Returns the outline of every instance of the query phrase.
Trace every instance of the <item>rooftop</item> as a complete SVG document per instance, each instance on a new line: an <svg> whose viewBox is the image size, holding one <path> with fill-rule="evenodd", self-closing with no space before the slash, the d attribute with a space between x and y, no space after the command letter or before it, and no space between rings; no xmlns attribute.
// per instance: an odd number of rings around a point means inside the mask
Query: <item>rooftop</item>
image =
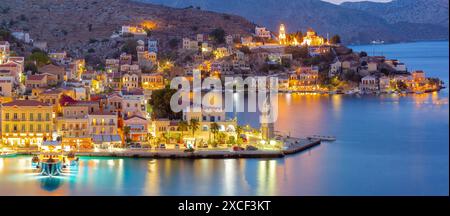
<svg viewBox="0 0 450 216"><path fill-rule="evenodd" d="M6 103L3 104L3 107L20 106L52 106L49 104L45 103L35 100L16 100Z"/></svg>

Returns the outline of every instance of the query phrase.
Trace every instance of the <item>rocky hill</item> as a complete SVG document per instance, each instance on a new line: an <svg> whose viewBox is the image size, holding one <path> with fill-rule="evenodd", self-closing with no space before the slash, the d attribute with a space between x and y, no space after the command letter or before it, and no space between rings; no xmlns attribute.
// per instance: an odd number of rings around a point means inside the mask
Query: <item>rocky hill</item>
<svg viewBox="0 0 450 216"><path fill-rule="evenodd" d="M340 5L333 4L319 0L202 0L136 0L138 1L147 2L175 7L199 6L203 9L239 15L244 17L260 25L266 26L276 31L280 22L287 24L288 30L293 31L301 30L304 31L309 27L316 29L320 34L340 34L344 42L351 43L366 43L374 40L381 39L390 42L421 40L448 39L448 28L425 20L418 22L417 20L426 14L427 20L440 20L439 23L448 23L448 0L399 0L400 3L407 5L411 2L418 1L426 3L434 2L426 6L427 10L422 14L417 13L406 16L409 9L400 10L400 14L396 14L397 9L393 8L389 13L394 18L388 19L384 17L385 11L381 10L376 12L372 12L361 10L357 7L351 8L350 4ZM404 19L399 19L404 16L409 17L418 16L416 20ZM413 12L422 9L419 5ZM380 3L376 5L384 5Z"/></svg>
<svg viewBox="0 0 450 216"><path fill-rule="evenodd" d="M340 5L347 8L360 10L383 18L388 22L393 24L403 22L426 24L430 24L439 25L447 28L449 24L449 0L395 0L387 3L380 3L364 1L365 2L346 2Z"/></svg>
<svg viewBox="0 0 450 216"><path fill-rule="evenodd" d="M103 55L118 49L117 41L109 39L113 32L119 31L122 25L138 24L146 20L156 23L156 28L152 31L151 36L160 39L163 44L172 38L179 38L209 32L218 27L225 29L227 33L248 33L254 30L254 25L241 17L199 10L194 8L186 9L178 9L123 0L2 0L0 6L0 24L6 26L11 30L15 29L28 31L34 40L47 41L50 50L71 50L76 55L83 55L88 52Z"/></svg>

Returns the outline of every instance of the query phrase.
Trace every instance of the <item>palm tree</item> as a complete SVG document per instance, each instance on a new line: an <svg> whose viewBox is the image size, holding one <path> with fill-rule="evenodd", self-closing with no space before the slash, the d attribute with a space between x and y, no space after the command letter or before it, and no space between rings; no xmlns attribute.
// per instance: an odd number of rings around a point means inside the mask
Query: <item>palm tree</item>
<svg viewBox="0 0 450 216"><path fill-rule="evenodd" d="M239 125L237 125L235 130L237 138L236 136L237 139L243 131L243 127Z"/></svg>
<svg viewBox="0 0 450 216"><path fill-rule="evenodd" d="M131 128L128 126L124 126L123 129L124 139L126 143L130 142L129 136L130 130Z"/></svg>
<svg viewBox="0 0 450 216"><path fill-rule="evenodd" d="M219 130L219 126L218 124L214 122L214 124L213 122L210 126L210 131L213 133L214 137L214 141L216 141L216 134L217 134Z"/></svg>
<svg viewBox="0 0 450 216"><path fill-rule="evenodd" d="M192 131L192 135L194 136L195 135L195 131L199 129L199 121L196 119L191 119L190 122L189 128L190 127Z"/></svg>
<svg viewBox="0 0 450 216"><path fill-rule="evenodd" d="M148 133L147 136L147 140L150 145L151 145L151 140L153 139L153 135L150 133Z"/></svg>
<svg viewBox="0 0 450 216"><path fill-rule="evenodd" d="M189 125L187 121L182 120L182 122L181 120L178 124L178 128L181 132L181 137L182 139L184 135L184 131L187 131L189 127Z"/></svg>

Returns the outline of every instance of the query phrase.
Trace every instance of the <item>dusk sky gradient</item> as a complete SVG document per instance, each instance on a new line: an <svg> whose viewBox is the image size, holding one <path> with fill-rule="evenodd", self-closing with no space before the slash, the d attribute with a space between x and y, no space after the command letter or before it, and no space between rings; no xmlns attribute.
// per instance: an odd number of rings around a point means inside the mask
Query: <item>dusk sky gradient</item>
<svg viewBox="0 0 450 216"><path fill-rule="evenodd" d="M325 1L337 4L339 4L343 2L353 2L366 1L366 0L322 0ZM392 0L368 0L367 1L380 2L389 2Z"/></svg>

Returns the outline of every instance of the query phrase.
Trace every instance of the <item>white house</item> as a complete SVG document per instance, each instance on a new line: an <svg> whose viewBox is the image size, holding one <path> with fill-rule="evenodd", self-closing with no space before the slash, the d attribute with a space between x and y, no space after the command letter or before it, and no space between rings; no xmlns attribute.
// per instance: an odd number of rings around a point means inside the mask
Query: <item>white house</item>
<svg viewBox="0 0 450 216"><path fill-rule="evenodd" d="M270 38L271 36L270 30L269 32L265 27L255 27L255 34L257 37L266 38Z"/></svg>
<svg viewBox="0 0 450 216"><path fill-rule="evenodd" d="M364 77L361 80L360 86L360 90L363 92L370 92L377 91L378 89L378 85L377 78L373 76L369 75Z"/></svg>

